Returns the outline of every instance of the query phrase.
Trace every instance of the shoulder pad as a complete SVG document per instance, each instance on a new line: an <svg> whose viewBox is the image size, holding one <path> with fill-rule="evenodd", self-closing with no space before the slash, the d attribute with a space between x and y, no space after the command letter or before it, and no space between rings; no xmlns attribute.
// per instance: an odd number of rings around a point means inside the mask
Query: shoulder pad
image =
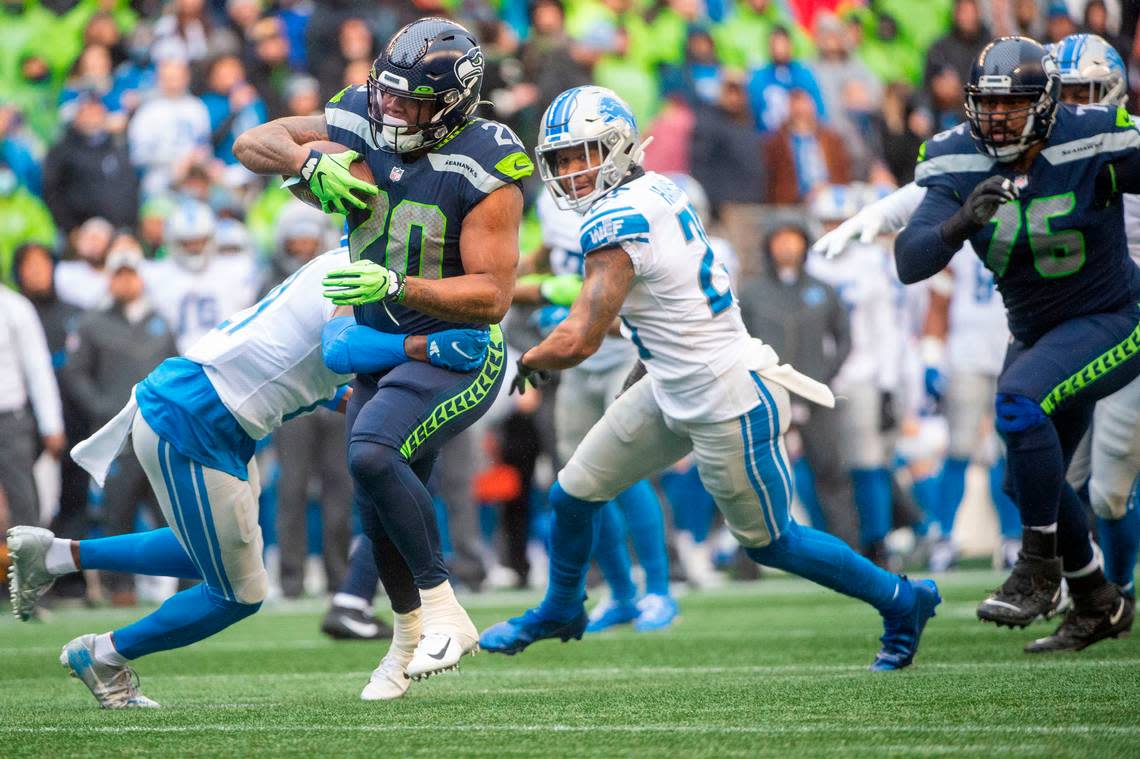
<svg viewBox="0 0 1140 759"><path fill-rule="evenodd" d="M510 183L517 182L533 173L534 165L518 137L508 126L497 122L477 117L457 131L427 155L431 165L438 171L453 171L465 175L477 189L486 194Z"/></svg>
<svg viewBox="0 0 1140 759"><path fill-rule="evenodd" d="M940 175L989 172L996 162L994 158L979 152L969 131L969 123L963 122L957 126L935 135L923 143L919 150L918 161L915 172L915 181L921 186L928 186L929 181Z"/></svg>
<svg viewBox="0 0 1140 759"><path fill-rule="evenodd" d="M367 86L348 86L329 100L325 108L325 117L329 130L329 139L346 145L354 149L359 149L360 142L374 150L379 146L374 142L370 124L368 119Z"/></svg>
<svg viewBox="0 0 1140 759"><path fill-rule="evenodd" d="M619 247L622 241L649 242L650 224L648 218L640 210L625 202L626 198L617 198L615 202L604 203L600 208L595 207L583 220L580 229L580 246L583 254L587 254L595 250L611 247Z"/></svg>
<svg viewBox="0 0 1140 759"><path fill-rule="evenodd" d="M1140 132L1130 115L1122 108L1098 105L1063 107L1058 111L1057 120L1047 146L1041 154L1050 164L1057 165L1090 158L1100 155L1140 149Z"/></svg>

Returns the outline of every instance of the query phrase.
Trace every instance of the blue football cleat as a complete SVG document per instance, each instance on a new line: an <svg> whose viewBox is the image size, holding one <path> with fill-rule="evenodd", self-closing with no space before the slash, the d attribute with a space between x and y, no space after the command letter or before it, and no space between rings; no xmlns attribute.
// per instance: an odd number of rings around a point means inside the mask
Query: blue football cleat
<svg viewBox="0 0 1140 759"><path fill-rule="evenodd" d="M541 616L538 608L529 609L520 616L496 624L484 631L480 638L480 647L487 651L514 655L538 640L559 638L563 643L572 639L580 640L586 630L588 619L584 609L569 621L563 621L547 619Z"/></svg>
<svg viewBox="0 0 1140 759"><path fill-rule="evenodd" d="M594 633L601 632L616 626L630 623L639 617L640 611L637 604L632 601L617 602L612 599L607 599L598 604L589 615L589 622L585 632Z"/></svg>
<svg viewBox="0 0 1140 759"><path fill-rule="evenodd" d="M913 608L904 614L884 616L884 633L881 638L882 646L869 668L873 671L887 671L905 668L912 663L917 651L921 635L928 620L935 616L935 610L941 600L935 581L928 579L920 581L908 581L913 589L915 597Z"/></svg>
<svg viewBox="0 0 1140 759"><path fill-rule="evenodd" d="M668 595L656 594L646 594L638 603L639 614L633 625L634 629L639 632L649 632L666 629L672 625L679 612L678 605L675 599Z"/></svg>

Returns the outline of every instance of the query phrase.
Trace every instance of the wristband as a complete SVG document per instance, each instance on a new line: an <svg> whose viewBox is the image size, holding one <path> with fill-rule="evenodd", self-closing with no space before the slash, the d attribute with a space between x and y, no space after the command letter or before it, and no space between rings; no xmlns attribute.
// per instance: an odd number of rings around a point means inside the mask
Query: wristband
<svg viewBox="0 0 1140 759"><path fill-rule="evenodd" d="M324 154L311 149L309 154L298 173L306 182L310 181L313 173Z"/></svg>

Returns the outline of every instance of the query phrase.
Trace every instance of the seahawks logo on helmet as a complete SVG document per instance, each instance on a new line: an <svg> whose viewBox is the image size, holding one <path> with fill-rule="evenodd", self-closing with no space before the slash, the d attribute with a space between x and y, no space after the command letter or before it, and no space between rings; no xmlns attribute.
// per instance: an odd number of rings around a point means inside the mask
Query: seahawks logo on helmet
<svg viewBox="0 0 1140 759"><path fill-rule="evenodd" d="M465 92L469 92L473 88L479 88L484 72L484 58L480 48L476 47L470 50L455 62L454 67L455 74L462 84Z"/></svg>

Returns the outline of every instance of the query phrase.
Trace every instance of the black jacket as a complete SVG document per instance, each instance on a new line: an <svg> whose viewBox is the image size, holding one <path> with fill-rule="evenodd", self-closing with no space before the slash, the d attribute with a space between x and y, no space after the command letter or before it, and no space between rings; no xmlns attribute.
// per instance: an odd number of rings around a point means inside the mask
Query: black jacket
<svg viewBox="0 0 1140 759"><path fill-rule="evenodd" d="M708 194L710 204L715 210L724 202L763 203L766 181L762 157L762 138L750 124L743 124L733 120L719 107L705 106L697 109L691 148L691 173Z"/></svg>
<svg viewBox="0 0 1140 759"><path fill-rule="evenodd" d="M61 381L94 429L108 421L125 405L135 384L143 379L162 361L178 354L175 338L165 320L153 311L133 324L127 320L119 306L89 313L80 324L76 342L61 373Z"/></svg>
<svg viewBox="0 0 1140 759"><path fill-rule="evenodd" d="M783 363L790 363L799 371L822 382L830 383L849 354L851 345L849 320L846 309L831 286L806 274L802 274L794 284L788 285L775 278L757 277L743 282L740 288L740 304L745 325L750 333L773 347Z"/></svg>
<svg viewBox="0 0 1140 759"><path fill-rule="evenodd" d="M51 149L45 159L43 177L44 197L57 225L65 234L93 216L101 216L117 227L133 227L137 221L139 202L138 178L130 161L126 145L118 138L105 134L97 138L90 138L70 128Z"/></svg>

